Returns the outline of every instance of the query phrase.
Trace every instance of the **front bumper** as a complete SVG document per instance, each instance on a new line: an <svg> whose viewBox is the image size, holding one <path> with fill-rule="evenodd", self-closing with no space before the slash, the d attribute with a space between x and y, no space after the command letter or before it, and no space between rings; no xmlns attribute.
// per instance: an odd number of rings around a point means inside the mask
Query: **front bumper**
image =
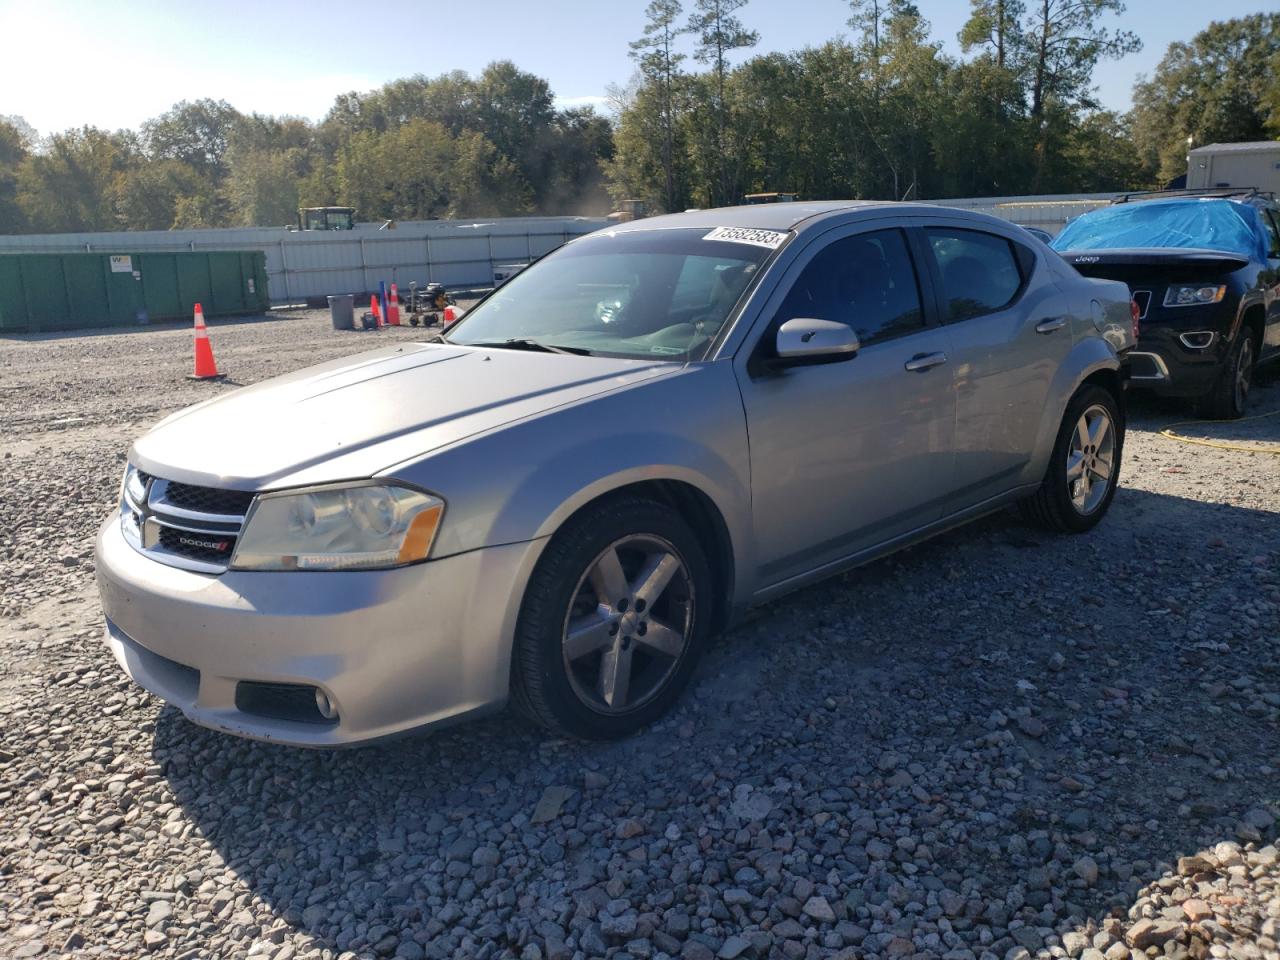
<svg viewBox="0 0 1280 960"><path fill-rule="evenodd" d="M115 516L100 529L96 546L97 578L107 624L107 643L128 676L203 726L238 735L302 746L340 746L389 736L501 706L508 696L511 644L524 585L545 540L481 549L401 569L357 572L268 572L230 571L216 577L170 567L142 555L125 541ZM244 692L256 684L293 685L322 690L338 711L335 722L315 722L264 715Z"/></svg>

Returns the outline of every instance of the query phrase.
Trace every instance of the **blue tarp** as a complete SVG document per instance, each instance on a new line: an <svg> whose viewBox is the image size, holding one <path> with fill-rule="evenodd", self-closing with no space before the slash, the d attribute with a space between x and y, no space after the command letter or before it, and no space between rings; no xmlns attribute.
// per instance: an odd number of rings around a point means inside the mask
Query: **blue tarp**
<svg viewBox="0 0 1280 960"><path fill-rule="evenodd" d="M1050 244L1058 251L1165 247L1221 250L1265 259L1266 251L1262 233L1256 226L1257 213L1251 206L1223 199L1171 199L1127 202L1089 212L1068 223Z"/></svg>

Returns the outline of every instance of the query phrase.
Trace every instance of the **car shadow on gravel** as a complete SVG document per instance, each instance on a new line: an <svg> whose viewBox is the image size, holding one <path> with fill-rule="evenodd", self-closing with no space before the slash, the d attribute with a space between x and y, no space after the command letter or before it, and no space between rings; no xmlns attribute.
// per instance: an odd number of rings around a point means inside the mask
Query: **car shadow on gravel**
<svg viewBox="0 0 1280 960"><path fill-rule="evenodd" d="M195 727L168 707L156 719L152 752L184 813L217 852L204 877L224 864L285 923L331 949L420 956L410 939L439 955L519 953L532 940L546 956L568 937L587 953L657 930L658 944L700 937L709 948L740 930L757 937L747 955L769 955L788 936L834 956L841 944L861 955L885 950L892 930L942 919L966 947L998 954L1072 930L1092 937L1109 914L1125 916L1148 884L1175 876L1177 860L1229 840L1256 847L1274 837L1280 660L1273 618L1280 544L1274 513L1121 488L1110 517L1088 537L1052 537L1003 513L772 603L716 644L674 714L628 742L589 745L555 740L505 714L452 729L352 751L314 752L238 740ZM815 894L832 910L799 910ZM235 902L213 917L229 924Z"/></svg>

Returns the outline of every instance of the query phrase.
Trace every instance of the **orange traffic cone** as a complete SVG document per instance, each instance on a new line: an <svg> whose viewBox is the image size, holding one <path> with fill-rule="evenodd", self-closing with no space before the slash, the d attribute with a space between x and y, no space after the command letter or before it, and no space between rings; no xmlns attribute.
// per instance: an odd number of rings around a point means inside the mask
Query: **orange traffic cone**
<svg viewBox="0 0 1280 960"><path fill-rule="evenodd" d="M374 319L376 328L381 329L384 324L379 305L378 297L376 294L371 296L371 312Z"/></svg>
<svg viewBox="0 0 1280 960"><path fill-rule="evenodd" d="M388 301L388 324L394 326L401 326L400 320L399 305L397 285L393 282L390 287L390 293Z"/></svg>
<svg viewBox="0 0 1280 960"><path fill-rule="evenodd" d="M188 375L188 379L202 380L219 379L223 376L218 371L211 347L203 315L201 303L195 303L194 308L194 370L192 374Z"/></svg>

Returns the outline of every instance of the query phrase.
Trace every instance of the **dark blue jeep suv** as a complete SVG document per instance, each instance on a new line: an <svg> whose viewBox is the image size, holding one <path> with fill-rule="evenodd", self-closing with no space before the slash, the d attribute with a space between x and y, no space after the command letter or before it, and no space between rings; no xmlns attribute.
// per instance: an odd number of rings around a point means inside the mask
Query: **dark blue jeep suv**
<svg viewBox="0 0 1280 960"><path fill-rule="evenodd" d="M1202 414L1217 419L1239 418L1245 412L1255 364L1280 356L1280 209L1272 196L1249 189L1129 194L1068 223L1050 245L1082 274L1127 282L1132 295L1140 330L1137 347L1128 355L1129 385L1168 396L1195 398Z"/></svg>

